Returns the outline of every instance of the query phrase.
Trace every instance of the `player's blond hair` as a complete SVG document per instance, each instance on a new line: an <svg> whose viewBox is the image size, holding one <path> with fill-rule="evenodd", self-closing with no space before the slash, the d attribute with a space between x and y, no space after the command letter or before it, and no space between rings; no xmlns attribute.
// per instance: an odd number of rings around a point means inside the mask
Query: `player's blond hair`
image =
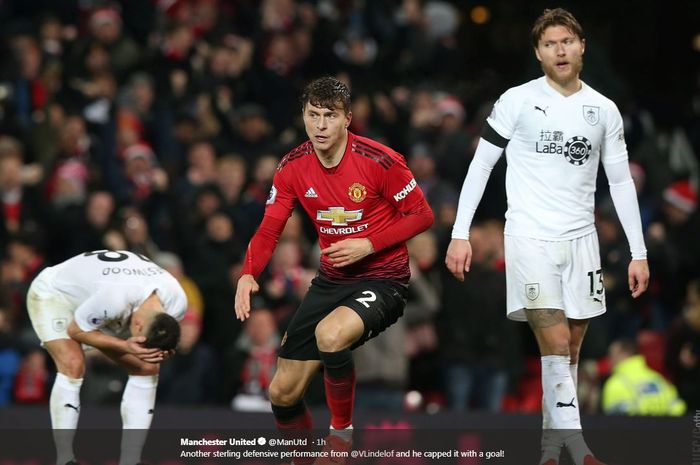
<svg viewBox="0 0 700 465"><path fill-rule="evenodd" d="M574 16L568 11L562 8L557 8L553 9L546 9L534 23L531 33L531 39L534 48L537 48L540 39L547 28L553 26L563 26L569 30L581 40L585 39L582 27Z"/></svg>

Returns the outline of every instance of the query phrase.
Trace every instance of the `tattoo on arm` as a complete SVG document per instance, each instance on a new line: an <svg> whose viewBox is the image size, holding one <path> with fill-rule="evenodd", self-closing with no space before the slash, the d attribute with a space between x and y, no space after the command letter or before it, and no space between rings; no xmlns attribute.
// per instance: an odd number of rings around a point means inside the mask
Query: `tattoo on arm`
<svg viewBox="0 0 700 465"><path fill-rule="evenodd" d="M550 327L562 323L567 323L567 319L562 309L526 309L525 312L530 326L533 330Z"/></svg>

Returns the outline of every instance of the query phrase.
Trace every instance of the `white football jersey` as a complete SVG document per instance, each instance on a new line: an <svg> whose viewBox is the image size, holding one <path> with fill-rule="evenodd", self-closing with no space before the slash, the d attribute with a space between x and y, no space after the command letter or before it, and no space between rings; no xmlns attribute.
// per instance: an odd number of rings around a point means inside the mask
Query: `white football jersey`
<svg viewBox="0 0 700 465"><path fill-rule="evenodd" d="M566 240L579 237L594 231L594 196L599 161L605 164L619 162L628 158L624 136L622 119L615 103L583 83L581 90L567 97L554 90L543 77L505 91L495 105L486 122L501 136L509 140L506 150L507 169L506 186L508 205L506 216L505 234L548 240Z"/></svg>
<svg viewBox="0 0 700 465"><path fill-rule="evenodd" d="M78 326L84 331L99 330L121 337L128 336L128 321L131 314L155 291L158 295L167 313L181 321L187 307L187 299L183 289L173 276L146 257L129 251L114 251L100 250L78 255L46 270L51 280L51 287L75 305L74 318Z"/></svg>

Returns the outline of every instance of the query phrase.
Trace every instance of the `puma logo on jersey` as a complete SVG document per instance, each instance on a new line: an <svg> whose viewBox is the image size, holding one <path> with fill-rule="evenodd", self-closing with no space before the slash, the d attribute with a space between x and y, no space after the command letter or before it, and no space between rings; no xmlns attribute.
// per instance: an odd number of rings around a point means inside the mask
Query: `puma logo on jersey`
<svg viewBox="0 0 700 465"><path fill-rule="evenodd" d="M69 403L67 403L63 406L66 407L73 409L77 412L79 412L79 406L75 406Z"/></svg>
<svg viewBox="0 0 700 465"><path fill-rule="evenodd" d="M318 196L313 187L310 187L306 192L304 195L304 197L309 198L317 198Z"/></svg>
<svg viewBox="0 0 700 465"><path fill-rule="evenodd" d="M596 302L602 303L602 300L598 298L594 297L593 296L593 300Z"/></svg>
<svg viewBox="0 0 700 465"><path fill-rule="evenodd" d="M568 407L576 408L574 404L574 402L575 398L572 398L572 399L569 403L557 402L556 405L557 408Z"/></svg>
<svg viewBox="0 0 700 465"><path fill-rule="evenodd" d="M534 108L536 110L540 111L546 116L547 116L546 111L549 107L548 106L544 108L544 109L540 107L535 105Z"/></svg>

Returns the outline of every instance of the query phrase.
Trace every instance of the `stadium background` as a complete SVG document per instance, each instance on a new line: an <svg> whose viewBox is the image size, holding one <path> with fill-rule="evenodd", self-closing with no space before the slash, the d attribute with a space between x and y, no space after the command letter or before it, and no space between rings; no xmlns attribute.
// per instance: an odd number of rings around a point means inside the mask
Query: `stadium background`
<svg viewBox="0 0 700 465"><path fill-rule="evenodd" d="M699 408L700 366L681 370L673 329L682 324L688 283L697 278L700 257L697 197L700 138L700 2L515 2L218 0L128 1L12 1L0 2L0 191L4 205L0 215L0 357L0 401L9 420L24 410L39 423L49 418L46 405L54 370L34 339L24 305L27 286L40 269L85 250L123 247L146 254L178 275L191 296L186 348L164 367L157 408L205 406L219 410L262 410L276 343L316 267L315 238L302 216L292 218L263 281L255 318L244 328L235 320L232 307L236 274L247 242L260 220L276 160L304 139L297 96L307 80L325 74L337 75L351 84L354 96L353 132L382 140L406 156L437 215L434 229L410 244L415 280L407 314L395 331L358 354L358 415L386 409L386 419L410 410L432 414L460 410L537 414L540 405L538 357L527 327L505 321L501 224L505 206L503 162L496 167L477 215L478 266L463 286L446 274L442 263L460 187L483 121L494 99L508 87L540 75L529 41L529 27L544 7L569 7L583 25L588 41L582 79L617 102L625 120L626 136L641 205L652 274L650 292L637 302L627 298L625 273L628 248L610 203L603 174L599 179L597 218L606 277L608 314L592 323L583 352L580 393L583 412L600 414L600 387L610 370L606 355L611 340L623 336L637 338L650 364L679 384L691 410ZM125 376L93 353L83 389L84 412L111 412L118 403ZM465 401L470 382L494 388ZM324 406L320 383L308 393L311 405ZM694 350L700 356L700 336L696 335Z"/></svg>

